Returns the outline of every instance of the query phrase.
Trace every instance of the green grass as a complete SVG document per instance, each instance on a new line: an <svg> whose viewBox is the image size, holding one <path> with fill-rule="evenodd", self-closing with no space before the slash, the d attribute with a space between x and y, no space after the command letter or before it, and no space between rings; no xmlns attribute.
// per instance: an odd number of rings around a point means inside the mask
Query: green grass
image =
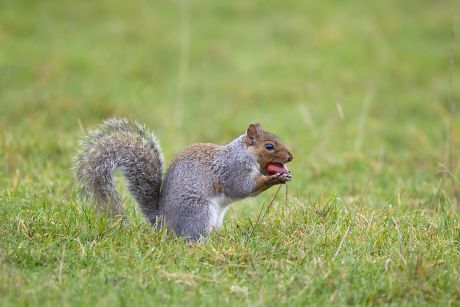
<svg viewBox="0 0 460 307"><path fill-rule="evenodd" d="M335 1L209 1L51 1L0 0L0 306L35 305L104 305L295 305L460 305L460 114L460 37L452 38L455 15L460 33L459 7L455 1ZM127 205L130 225L99 216L76 195L70 171L71 159L83 127L91 127L111 115L134 118L149 125L161 140L167 163L182 148L193 142L225 143L242 132L250 122L258 122L281 137L295 154L287 204L282 190L266 216L252 229L259 212L274 196L276 189L233 205L226 216L224 227L207 241L189 246L147 225L130 199Z"/></svg>

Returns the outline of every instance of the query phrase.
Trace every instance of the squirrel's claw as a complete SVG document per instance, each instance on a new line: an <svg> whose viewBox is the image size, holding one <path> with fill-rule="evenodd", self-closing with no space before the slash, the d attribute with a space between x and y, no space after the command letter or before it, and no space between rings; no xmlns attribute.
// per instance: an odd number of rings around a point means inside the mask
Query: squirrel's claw
<svg viewBox="0 0 460 307"><path fill-rule="evenodd" d="M290 174L286 174L276 173L276 174L269 176L270 180L271 181L275 184L280 184L285 183L291 180L292 179L292 175L289 173Z"/></svg>
<svg viewBox="0 0 460 307"><path fill-rule="evenodd" d="M288 174L284 174L280 177L286 182L290 181L292 179L292 175L290 173Z"/></svg>

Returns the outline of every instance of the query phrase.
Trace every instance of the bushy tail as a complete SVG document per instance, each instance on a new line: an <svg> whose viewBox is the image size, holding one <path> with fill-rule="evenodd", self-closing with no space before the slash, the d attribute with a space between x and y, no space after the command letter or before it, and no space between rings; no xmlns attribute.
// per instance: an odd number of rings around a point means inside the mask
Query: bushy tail
<svg viewBox="0 0 460 307"><path fill-rule="evenodd" d="M81 186L84 194L92 198L97 204L99 209L113 215L123 214L122 201L114 183L113 175L114 169L119 169L127 182L128 189L136 200L145 216L153 223L158 213L158 206L162 176L162 156L160 146L154 135L147 130L144 126L136 122L131 122L126 119L117 119L113 118L104 121L97 130L92 131L80 141L80 150L73 161L73 168L75 178Z"/></svg>

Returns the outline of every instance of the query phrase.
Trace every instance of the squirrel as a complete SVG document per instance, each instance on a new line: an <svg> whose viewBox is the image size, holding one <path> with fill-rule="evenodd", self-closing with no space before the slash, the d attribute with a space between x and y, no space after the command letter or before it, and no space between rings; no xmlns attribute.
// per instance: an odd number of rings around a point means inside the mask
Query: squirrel
<svg viewBox="0 0 460 307"><path fill-rule="evenodd" d="M292 176L283 164L292 161L293 156L276 135L263 130L260 124L250 124L243 134L224 145L201 143L191 145L182 150L173 161L163 177L163 158L160 145L154 134L143 125L126 119L111 118L106 120L95 130L88 133L80 142L79 150L73 161L74 177L81 187L83 194L93 199L98 209L111 215L123 215L122 200L116 188L113 178L114 169L119 169L126 181L128 189L138 204L141 211L147 220L154 225L159 226L166 222L166 228L179 236L192 241L205 237L222 225L224 215L229 204L235 201L254 196L275 185L283 184L291 180ZM271 166L275 165L275 172L266 170Z"/></svg>

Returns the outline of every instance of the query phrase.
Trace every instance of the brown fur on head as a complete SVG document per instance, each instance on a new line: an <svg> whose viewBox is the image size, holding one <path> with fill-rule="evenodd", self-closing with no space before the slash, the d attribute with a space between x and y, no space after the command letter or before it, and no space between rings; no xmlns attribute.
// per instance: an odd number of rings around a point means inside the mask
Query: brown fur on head
<svg viewBox="0 0 460 307"><path fill-rule="evenodd" d="M267 164L272 162L285 164L286 163L292 161L293 157L289 150L281 142L277 136L269 132L262 130L261 124L255 123L257 124L250 124L246 132L245 139L244 139L249 151L255 156L260 166L261 173L265 175L267 174Z"/></svg>

